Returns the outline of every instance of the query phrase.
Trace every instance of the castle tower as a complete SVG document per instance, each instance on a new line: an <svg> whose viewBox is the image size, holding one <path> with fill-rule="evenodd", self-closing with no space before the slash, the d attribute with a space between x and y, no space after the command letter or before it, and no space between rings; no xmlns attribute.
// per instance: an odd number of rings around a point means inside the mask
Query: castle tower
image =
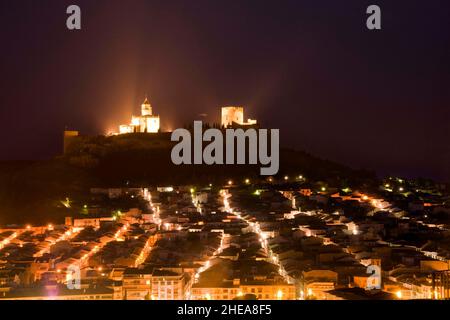
<svg viewBox="0 0 450 320"><path fill-rule="evenodd" d="M71 144L79 137L79 132L77 131L66 130L64 131L63 148L63 154L66 154L68 151Z"/></svg>
<svg viewBox="0 0 450 320"><path fill-rule="evenodd" d="M126 134L138 132L139 133L158 133L160 130L160 119L159 115L153 115L152 108L147 96L141 106L141 116L132 116L131 123L127 125L121 125L119 128L119 134Z"/></svg>
<svg viewBox="0 0 450 320"><path fill-rule="evenodd" d="M149 102L147 97L146 96L145 100L141 106L141 116L151 116L152 114L152 108L150 103Z"/></svg>
<svg viewBox="0 0 450 320"><path fill-rule="evenodd" d="M222 126L227 127L232 126L233 122L239 124L243 124L244 122L244 108L242 107L230 106L226 107L222 107L222 111L221 122Z"/></svg>

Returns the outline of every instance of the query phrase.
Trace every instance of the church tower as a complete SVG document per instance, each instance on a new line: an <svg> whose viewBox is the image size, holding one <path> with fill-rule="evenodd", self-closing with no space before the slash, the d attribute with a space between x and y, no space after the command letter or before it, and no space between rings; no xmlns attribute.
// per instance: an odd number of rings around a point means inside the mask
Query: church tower
<svg viewBox="0 0 450 320"><path fill-rule="evenodd" d="M152 114L152 108L150 103L149 102L147 97L146 96L145 100L141 106L141 116L151 116Z"/></svg>
<svg viewBox="0 0 450 320"><path fill-rule="evenodd" d="M152 108L147 96L141 106L141 116L132 116L131 124L127 125L121 125L119 128L119 134L142 133L158 133L160 130L160 119L159 115L153 115Z"/></svg>

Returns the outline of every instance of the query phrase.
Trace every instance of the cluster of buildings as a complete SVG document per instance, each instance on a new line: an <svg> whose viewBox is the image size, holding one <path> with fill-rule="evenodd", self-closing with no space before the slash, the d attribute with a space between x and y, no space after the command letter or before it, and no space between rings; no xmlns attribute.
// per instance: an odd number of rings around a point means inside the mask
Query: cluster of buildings
<svg viewBox="0 0 450 320"><path fill-rule="evenodd" d="M295 299L295 286L286 282L278 273L276 266L268 261L257 237L248 232L246 223L223 209L222 195L208 190L197 192L188 187L173 188L169 187L143 191L116 189L91 189L93 195L103 194L113 199L123 193L137 194L148 201L148 212L143 212L135 209L107 217L66 217L64 225L30 226L0 230L0 299L24 300L67 299L179 300L190 299L216 299L220 290L220 299L231 299L255 293L262 299ZM210 270L223 267L226 275L211 277ZM211 285L211 281L222 281L231 285L220 284L219 289ZM79 270L79 284L75 281L74 268ZM239 251L232 256L228 255L233 251Z"/></svg>
<svg viewBox="0 0 450 320"><path fill-rule="evenodd" d="M125 194L140 198L147 202L147 210L134 209L101 217L67 217L64 225L28 226L0 229L0 299L133 300L219 300L245 299L274 300L316 299L325 300L398 299L450 299L450 247L448 222L437 223L433 212L438 206L427 207L427 214L409 210L393 196L382 192L374 196L361 192L304 184L292 186L270 183L252 185L248 178L240 186L229 181L226 186L188 186L141 189L92 189L90 193L113 199Z"/></svg>
<svg viewBox="0 0 450 320"><path fill-rule="evenodd" d="M433 206L425 206L425 211L410 210L411 204L417 202L417 198L409 194L407 198L404 194L409 187L404 186L395 188L403 195L381 192L375 197L358 192L327 187L304 188L297 190L282 192L302 214L291 217L299 228L289 236L285 234L278 237L282 249L278 249L282 255L284 250L294 250L298 254L290 254L284 265L288 272L302 272L304 293L322 299L339 296L350 299L355 299L355 292L349 293L350 288L360 289L360 295L379 293L389 293L400 299L450 299L448 283L450 254L449 221L446 217L448 199L443 194L439 199L418 189L413 192L420 193L421 201L427 203L432 202ZM294 239L299 237L305 241L305 236L316 245L311 258L308 248ZM316 275L315 279L311 279L309 271L313 271ZM386 182L382 189L390 187ZM289 260L298 255L295 262ZM297 267L304 265L299 271ZM330 291L332 285L335 289Z"/></svg>
<svg viewBox="0 0 450 320"><path fill-rule="evenodd" d="M143 103L142 102L141 109L141 116L132 116L130 124L120 125L119 130L119 134L136 133L138 132L143 133L158 133L160 130L160 116L153 114L153 110L151 105L147 97Z"/></svg>
<svg viewBox="0 0 450 320"><path fill-rule="evenodd" d="M251 119L249 118L246 122L244 116L244 107L229 106L221 108L221 126L225 128L229 127L233 127L237 126L240 127L257 126L257 120Z"/></svg>
<svg viewBox="0 0 450 320"><path fill-rule="evenodd" d="M124 124L119 126L119 134L140 133L156 133L160 132L161 125L160 122L160 116L153 113L153 109L147 97L141 106L141 116L135 116L133 115L129 124ZM221 108L221 126L225 128L236 126L244 127L257 125L257 120L249 119L245 122L244 117L244 107L236 106L229 106Z"/></svg>

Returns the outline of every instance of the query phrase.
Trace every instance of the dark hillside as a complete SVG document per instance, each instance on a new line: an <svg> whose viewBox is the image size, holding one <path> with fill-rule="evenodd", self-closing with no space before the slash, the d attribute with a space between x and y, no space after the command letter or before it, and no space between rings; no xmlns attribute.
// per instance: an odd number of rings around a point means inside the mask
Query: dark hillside
<svg viewBox="0 0 450 320"><path fill-rule="evenodd" d="M177 166L173 165L170 159L170 152L173 145L168 134L153 135L141 134L132 134L120 136L106 137L102 136L92 137L81 137L72 144L65 155L48 161L30 162L4 162L0 164L0 199L2 206L0 216L0 224L15 222L40 223L43 219L60 221L69 211L60 203L67 197L81 203L89 198L89 187L137 187L167 184L177 185L188 184L213 183L222 184L229 179L241 180L248 177L254 179L259 178L259 166L242 165L228 166L189 165ZM279 176L303 174L311 181L324 181L332 185L356 186L375 180L374 174L366 172L356 171L336 163L320 159L303 152L286 149L280 149L280 169Z"/></svg>

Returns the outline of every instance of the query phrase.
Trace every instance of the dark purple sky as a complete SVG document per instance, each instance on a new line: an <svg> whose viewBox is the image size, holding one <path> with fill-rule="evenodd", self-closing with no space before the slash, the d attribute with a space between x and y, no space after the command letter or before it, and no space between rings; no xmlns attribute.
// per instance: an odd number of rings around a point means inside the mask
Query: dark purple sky
<svg viewBox="0 0 450 320"><path fill-rule="evenodd" d="M220 105L238 104L247 106L247 116L259 119L265 127L281 129L282 143L333 160L357 167L372 168L383 174L388 173L450 180L450 61L450 5L448 0L415 1L315 0L265 1L227 0L159 0L2 0L0 4L1 74L0 107L2 145L0 159L39 159L54 156L61 150L61 134L65 125L87 134L100 133L128 121L132 111L136 114L146 92L156 111L161 115L163 128L172 129L198 118L198 114L207 113L210 120L218 118ZM82 9L82 30L74 33L65 28L66 6L77 3ZM365 28L366 9L369 4L381 5L383 30L372 32Z"/></svg>

